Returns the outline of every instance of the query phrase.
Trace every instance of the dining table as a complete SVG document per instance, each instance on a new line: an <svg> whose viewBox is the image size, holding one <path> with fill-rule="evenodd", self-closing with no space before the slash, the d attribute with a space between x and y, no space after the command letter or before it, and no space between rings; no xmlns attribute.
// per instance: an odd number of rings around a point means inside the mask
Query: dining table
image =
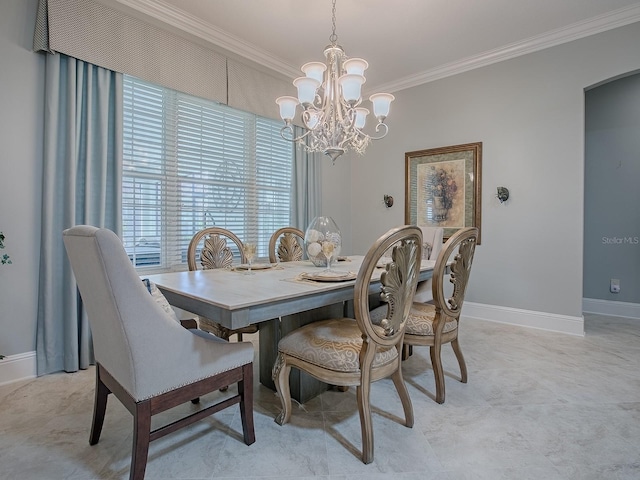
<svg viewBox="0 0 640 480"><path fill-rule="evenodd" d="M362 255L352 255L333 262L329 273L307 260L269 264L260 262L253 264L250 273L245 265L222 269L169 272L143 276L156 284L171 305L188 312L211 319L230 329L235 329L259 323L258 353L259 357L260 383L272 389L276 389L270 374L276 358L279 340L290 331L311 322L329 318L353 316L353 300L355 279L364 258ZM294 368L290 380L292 397L303 403L327 389L327 385ZM369 289L371 298L374 304L380 293L380 275L385 269L382 261L374 271ZM422 260L419 281L430 279L436 262L430 260Z"/></svg>

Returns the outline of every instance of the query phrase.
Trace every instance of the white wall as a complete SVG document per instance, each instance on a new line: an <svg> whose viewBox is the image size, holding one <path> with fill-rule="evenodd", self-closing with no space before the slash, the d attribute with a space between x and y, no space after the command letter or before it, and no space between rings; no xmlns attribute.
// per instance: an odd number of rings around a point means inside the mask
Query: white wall
<svg viewBox="0 0 640 480"><path fill-rule="evenodd" d="M509 313L521 310L550 313L539 326L553 329L554 315L581 319L582 281L584 141L584 88L604 80L640 68L640 23L628 26L466 73L395 93L396 97L388 122L391 130L387 138L373 143L365 156L352 158L352 222L354 251L364 251L385 229L404 222L403 200L386 213L377 205L383 193L389 193L399 200L404 198L404 152L472 142L483 142L482 183L482 244L477 249L467 300L478 304L496 306ZM508 203L502 204L495 198L497 186L507 186L512 194Z"/></svg>
<svg viewBox="0 0 640 480"><path fill-rule="evenodd" d="M43 96L44 59L31 51L37 0L3 0L0 6L0 226L6 237L4 253L9 253L14 264L0 266L0 354L13 355L35 350L35 330L37 310L38 275L40 241L42 137Z"/></svg>

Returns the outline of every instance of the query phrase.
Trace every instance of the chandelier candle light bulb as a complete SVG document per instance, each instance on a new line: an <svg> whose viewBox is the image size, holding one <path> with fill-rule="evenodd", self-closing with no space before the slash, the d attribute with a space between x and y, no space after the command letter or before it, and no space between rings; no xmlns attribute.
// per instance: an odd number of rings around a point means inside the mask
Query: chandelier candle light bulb
<svg viewBox="0 0 640 480"><path fill-rule="evenodd" d="M380 135L372 136L363 132L369 110L361 106L362 102L361 91L366 80L364 73L369 66L365 60L358 58L348 59L342 47L337 44L335 9L336 0L333 0L332 18L333 30L330 40L331 44L324 49L326 63L316 62L305 63L301 68L305 76L296 78L293 83L298 93L298 98L287 96L279 97L276 101L280 108L280 115L285 124L281 131L282 137L290 141L303 143L309 152L321 152L332 158L333 162L346 151L351 150L363 154L371 140L377 140L386 136L389 128L384 122L389 113L394 96L387 93L377 93L369 97L377 123L375 130ZM302 106L302 122L308 131L296 138L292 127L298 103Z"/></svg>

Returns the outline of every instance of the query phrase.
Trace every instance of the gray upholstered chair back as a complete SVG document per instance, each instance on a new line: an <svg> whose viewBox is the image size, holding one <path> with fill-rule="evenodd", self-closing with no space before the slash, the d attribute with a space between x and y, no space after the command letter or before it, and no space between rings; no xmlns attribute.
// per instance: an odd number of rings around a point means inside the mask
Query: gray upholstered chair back
<svg viewBox="0 0 640 480"><path fill-rule="evenodd" d="M442 249L443 245L444 228L440 227L426 227L422 226L420 227L423 237L423 250L422 255L424 259L436 260L441 249ZM425 244L429 248L424 248Z"/></svg>
<svg viewBox="0 0 640 480"><path fill-rule="evenodd" d="M96 360L137 400L142 400L229 369L252 362L253 358L253 346L248 342L241 347L222 341L213 343L185 329L168 314L150 295L134 268L120 240L112 231L89 226L77 226L64 231L64 242L88 316L92 334Z"/></svg>

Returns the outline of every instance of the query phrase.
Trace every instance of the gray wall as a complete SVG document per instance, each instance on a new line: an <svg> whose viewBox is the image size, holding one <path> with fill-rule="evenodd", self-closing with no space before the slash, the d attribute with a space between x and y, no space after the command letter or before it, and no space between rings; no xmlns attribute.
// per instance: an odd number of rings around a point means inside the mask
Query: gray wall
<svg viewBox="0 0 640 480"><path fill-rule="evenodd" d="M4 252L10 254L13 264L0 266L0 354L11 355L35 350L35 327L37 311L38 272L40 241L42 135L44 59L31 51L37 0L2 0L0 8L0 227L6 237Z"/></svg>
<svg viewBox="0 0 640 480"><path fill-rule="evenodd" d="M374 143L364 157L352 156L351 194L353 250L364 251L380 233L404 221L404 152L479 141L483 142L482 189L482 244L477 250L467 298L470 302L575 317L582 316L584 151L584 88L640 68L640 23L631 25L396 93L389 119L390 133L386 139ZM379 204L384 192L401 201L387 212ZM497 186L507 186L512 198L504 205L495 198Z"/></svg>
<svg viewBox="0 0 640 480"><path fill-rule="evenodd" d="M640 74L636 74L587 90L585 98L585 216L584 239L584 298L640 303ZM621 290L619 294L611 293L609 289L612 277L620 280Z"/></svg>
<svg viewBox="0 0 640 480"><path fill-rule="evenodd" d="M324 158L323 171L323 213L334 217L345 234L345 253L363 252L388 228L404 223L404 151L479 141L484 143L482 213L482 244L478 249L468 298L471 302L580 316L582 293L584 146L584 88L640 68L640 23L397 93L388 122L392 130L386 139L372 144L365 156L352 155L338 159L336 167ZM37 307L38 265L41 208L40 203L44 59L30 51L36 0L3 0L0 4L0 146L0 227L7 236L7 249L15 264L0 267L0 353L10 355L34 350ZM509 187L513 197L503 206L494 197L498 184ZM396 197L395 207L386 210L381 199L385 193Z"/></svg>

